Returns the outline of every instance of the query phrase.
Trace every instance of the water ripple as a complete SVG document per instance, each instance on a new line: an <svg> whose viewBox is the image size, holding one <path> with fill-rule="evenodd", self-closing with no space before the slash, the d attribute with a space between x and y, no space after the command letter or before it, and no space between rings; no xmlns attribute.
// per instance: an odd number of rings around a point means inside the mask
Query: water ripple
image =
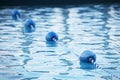
<svg viewBox="0 0 120 80"><path fill-rule="evenodd" d="M84 80L88 79L89 80L97 80L95 79L102 80L116 80L108 74L101 70L97 69L96 69L94 65L83 64L79 62L79 56L77 56L73 53L80 55L81 52L86 49L92 50L96 53L97 57L97 63L105 69L118 76L119 76L120 70L120 58L119 54L120 44L119 46L120 40L120 6L116 4L112 5L104 5L100 4L102 5L73 6L49 7L21 7L17 7L20 11L23 19L22 20L17 22L13 20L12 19L11 14L11 10L16 7L5 7L1 9L0 10L0 46L0 79L3 80L80 80L78 79ZM26 33L22 32L22 28L24 27L24 22L26 18L30 18L34 20L36 24L36 31L32 33ZM55 31L59 36L59 40L57 44L50 44L45 41L45 38L46 34L50 31Z"/></svg>

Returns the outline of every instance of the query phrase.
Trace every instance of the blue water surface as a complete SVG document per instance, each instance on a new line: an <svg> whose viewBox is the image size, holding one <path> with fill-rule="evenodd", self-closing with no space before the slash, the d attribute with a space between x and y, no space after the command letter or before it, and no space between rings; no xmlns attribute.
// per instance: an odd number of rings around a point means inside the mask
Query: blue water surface
<svg viewBox="0 0 120 80"><path fill-rule="evenodd" d="M91 50L96 53L97 59L96 63L98 63L103 69L108 71L112 74L117 76L120 77L120 4L104 5L100 4L102 5L94 5L74 6L52 7L27 7L23 6L11 7L1 7L0 10L0 80L119 80L119 79L115 77L100 69L95 68L95 66L88 64L81 64L79 60L79 56L85 49ZM29 18L35 21L36 27L36 31L31 33L25 33L23 30L25 20ZM49 32L52 31L56 32L59 36L59 40L57 44L50 44L46 43L45 37L48 32ZM11 12L14 9L18 9L22 15L22 19L19 21L15 21L12 19Z"/></svg>

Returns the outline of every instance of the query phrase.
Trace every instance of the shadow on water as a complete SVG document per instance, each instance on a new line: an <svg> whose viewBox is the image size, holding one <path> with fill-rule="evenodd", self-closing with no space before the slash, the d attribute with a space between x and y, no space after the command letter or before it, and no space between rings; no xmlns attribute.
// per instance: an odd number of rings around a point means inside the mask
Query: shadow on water
<svg viewBox="0 0 120 80"><path fill-rule="evenodd" d="M26 33L25 35L24 33L23 42L21 44L21 48L24 54L20 55L20 56L23 60L23 65L22 65L26 72L27 71L28 73L28 71L25 67L26 64L31 60L33 59L30 57L31 51L30 52L31 45L33 42L33 34L30 34Z"/></svg>
<svg viewBox="0 0 120 80"><path fill-rule="evenodd" d="M65 9L62 9L63 22L64 26L65 30L64 28L64 33L67 35L69 35L69 25L67 21L69 18L69 11L66 7Z"/></svg>
<svg viewBox="0 0 120 80"><path fill-rule="evenodd" d="M74 64L72 62L66 59L58 59L61 61L66 65L64 66L72 66Z"/></svg>
<svg viewBox="0 0 120 80"><path fill-rule="evenodd" d="M62 8L62 14L61 12L63 19L62 25L63 24L64 24L63 28L64 27L63 33L65 36L61 39L59 40L62 41L64 45L66 45L73 40L71 36L70 35L69 27L70 29L69 25L70 27L70 25L68 21L69 17L69 11L67 7L66 6L63 10Z"/></svg>
<svg viewBox="0 0 120 80"><path fill-rule="evenodd" d="M101 16L103 16L105 17L100 19L105 22L101 25L100 31L104 32L101 34L105 34L103 35L102 35L98 33L95 34L95 35L100 37L104 37L103 41L104 41L103 45L104 44L103 46L105 50L106 50L110 49L109 42L110 38L109 31L110 33L110 28L106 25L108 25L109 17L110 19L109 10L109 6L104 6L104 9L100 9L97 11L99 11L104 14Z"/></svg>
<svg viewBox="0 0 120 80"><path fill-rule="evenodd" d="M90 63L86 63L80 62L80 69L87 70L91 70L96 69L96 66L94 64Z"/></svg>
<svg viewBox="0 0 120 80"><path fill-rule="evenodd" d="M30 54L30 50L29 50L31 43L32 45L33 39L33 35L31 34L24 34L24 41L21 45L22 47L22 51L25 53Z"/></svg>
<svg viewBox="0 0 120 80"><path fill-rule="evenodd" d="M48 41L50 42L46 41L46 46L49 47L57 47L59 45L55 42L51 41L52 42Z"/></svg>

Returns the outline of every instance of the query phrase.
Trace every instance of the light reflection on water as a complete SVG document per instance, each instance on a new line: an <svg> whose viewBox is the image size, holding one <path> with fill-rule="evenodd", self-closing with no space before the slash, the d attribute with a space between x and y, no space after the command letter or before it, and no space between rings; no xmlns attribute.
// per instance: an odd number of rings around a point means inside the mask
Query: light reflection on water
<svg viewBox="0 0 120 80"><path fill-rule="evenodd" d="M91 50L96 53L97 57L97 63L101 65L105 70L107 70L115 75L119 76L120 70L120 50L119 52L120 47L119 42L120 44L120 6L118 5L92 5L86 6L88 5L84 6L62 7L26 7L19 7L20 12L21 12L23 17L23 21L17 22L13 21L10 14L8 14L13 9L11 8L1 8L0 11L0 67L0 79L3 80L59 80L80 80L78 79L85 80L97 80L118 80L101 70L97 69L95 69L93 65L81 65L77 56L75 54L81 55L80 54L83 50L87 49ZM36 23L36 31L32 33L24 33L23 34L22 29L24 26L24 20L27 18L32 18ZM45 38L46 34L50 31L54 31L58 34L60 39L58 44L53 44L53 45L46 43Z"/></svg>

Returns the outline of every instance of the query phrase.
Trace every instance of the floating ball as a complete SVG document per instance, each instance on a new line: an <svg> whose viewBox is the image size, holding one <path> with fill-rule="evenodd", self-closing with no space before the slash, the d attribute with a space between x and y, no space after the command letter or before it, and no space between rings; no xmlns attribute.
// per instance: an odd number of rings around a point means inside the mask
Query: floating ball
<svg viewBox="0 0 120 80"><path fill-rule="evenodd" d="M51 42L56 42L58 40L58 36L55 32L51 31L53 32L49 32L46 36L46 41Z"/></svg>
<svg viewBox="0 0 120 80"><path fill-rule="evenodd" d="M84 50L80 56L80 61L83 62L87 63L91 63L92 59L95 63L96 59L96 54L89 50L85 50L85 52Z"/></svg>
<svg viewBox="0 0 120 80"><path fill-rule="evenodd" d="M35 22L33 20L29 19L28 18L25 22L24 28L25 32L31 32L35 31Z"/></svg>
<svg viewBox="0 0 120 80"><path fill-rule="evenodd" d="M15 20L17 20L21 18L21 16L20 12L16 9L12 11L12 18Z"/></svg>

